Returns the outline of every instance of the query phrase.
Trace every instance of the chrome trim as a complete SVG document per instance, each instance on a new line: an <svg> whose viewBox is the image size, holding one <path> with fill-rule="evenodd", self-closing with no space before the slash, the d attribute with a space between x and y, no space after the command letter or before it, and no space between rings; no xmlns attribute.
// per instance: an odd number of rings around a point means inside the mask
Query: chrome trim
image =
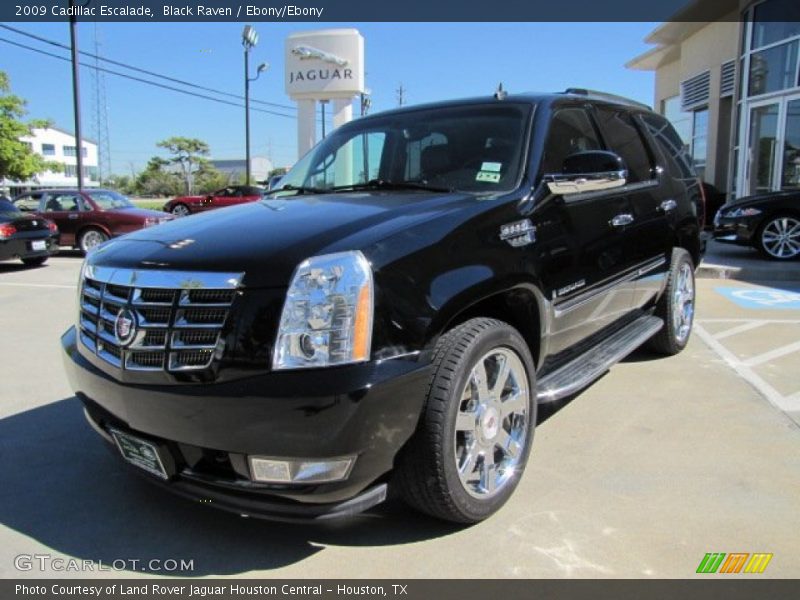
<svg viewBox="0 0 800 600"><path fill-rule="evenodd" d="M221 356L224 346L221 333L236 297L232 292L241 284L243 274L115 269L105 267L87 266L82 273L78 319L79 339L85 350L117 368L129 371L184 371L205 369ZM106 328L115 322L119 310L130 310L136 318L137 331L130 345L124 346ZM230 302L203 303L190 301L190 290L220 290L230 294ZM214 332L213 343L188 345L180 342L181 332L208 331ZM219 318L209 323L190 323L185 320L186 311L219 311ZM146 290L171 290L170 301L145 301ZM145 366L134 361L137 355L149 358L157 364ZM203 359L199 364L182 364L181 357ZM151 311L164 314L155 314L160 320L149 320L144 317ZM110 289L110 285L127 288L127 298L113 293L126 294L125 289ZM144 344L148 335L155 336L154 343ZM156 299L167 294L152 294ZM90 304L87 299L97 302L97 306ZM196 357L189 353L202 353Z"/></svg>
<svg viewBox="0 0 800 600"><path fill-rule="evenodd" d="M575 296L557 304L553 304L554 317L559 318L565 314L580 307L601 295L612 290L622 284L638 279L643 275L652 271L667 263L665 256L661 256L655 259L651 259L642 263L643 266L635 266L632 271L618 278L588 289Z"/></svg>
<svg viewBox="0 0 800 600"><path fill-rule="evenodd" d="M118 269L88 265L85 277L108 284L142 288L197 289L235 289L239 287L245 273L202 272L186 271L162 271L142 269Z"/></svg>
<svg viewBox="0 0 800 600"><path fill-rule="evenodd" d="M603 191L622 187L626 184L628 173L625 169L622 170L582 174L550 174L544 176L550 193L558 195L580 194Z"/></svg>

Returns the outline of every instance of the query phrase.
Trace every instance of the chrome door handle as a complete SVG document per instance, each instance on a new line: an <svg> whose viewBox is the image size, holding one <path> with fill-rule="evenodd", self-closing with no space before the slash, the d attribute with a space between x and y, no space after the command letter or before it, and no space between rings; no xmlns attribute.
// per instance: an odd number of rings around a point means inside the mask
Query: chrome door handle
<svg viewBox="0 0 800 600"><path fill-rule="evenodd" d="M622 227L633 223L634 219L633 215L627 213L623 213L615 216L609 222L611 226L616 227Z"/></svg>
<svg viewBox="0 0 800 600"><path fill-rule="evenodd" d="M673 199L669 199L662 202L659 207L664 213L669 212L677 208L677 202Z"/></svg>

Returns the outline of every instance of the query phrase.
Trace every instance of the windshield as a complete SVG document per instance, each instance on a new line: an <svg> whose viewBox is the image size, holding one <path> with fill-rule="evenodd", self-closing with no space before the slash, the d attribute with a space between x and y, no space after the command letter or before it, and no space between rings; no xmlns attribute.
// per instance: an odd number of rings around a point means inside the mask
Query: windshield
<svg viewBox="0 0 800 600"><path fill-rule="evenodd" d="M391 114L352 122L334 132L308 153L282 178L278 187L269 197L352 189L360 187L449 190L483 193L505 192L515 188L520 179L527 118L530 110L529 106L496 103L488 105L455 106Z"/></svg>
<svg viewBox="0 0 800 600"><path fill-rule="evenodd" d="M88 194L97 206L101 209L106 210L124 208L132 208L134 206L127 197L113 191L104 190L102 191L89 191Z"/></svg>

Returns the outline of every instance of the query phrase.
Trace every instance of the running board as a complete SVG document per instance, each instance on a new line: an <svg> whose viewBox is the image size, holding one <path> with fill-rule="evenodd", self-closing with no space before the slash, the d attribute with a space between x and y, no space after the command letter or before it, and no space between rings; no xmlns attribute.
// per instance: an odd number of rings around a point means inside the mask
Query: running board
<svg viewBox="0 0 800 600"><path fill-rule="evenodd" d="M537 402L548 403L568 397L586 387L605 373L616 363L624 358L660 330L664 323L662 319L654 316L642 316L589 350L541 379L537 384Z"/></svg>

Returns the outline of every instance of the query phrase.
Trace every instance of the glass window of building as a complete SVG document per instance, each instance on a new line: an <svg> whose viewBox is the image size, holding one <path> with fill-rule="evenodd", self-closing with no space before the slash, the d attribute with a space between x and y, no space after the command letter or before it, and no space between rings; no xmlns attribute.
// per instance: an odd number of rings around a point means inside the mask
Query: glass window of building
<svg viewBox="0 0 800 600"><path fill-rule="evenodd" d="M691 113L681 110L681 105L680 96L676 95L662 101L662 115L667 118L688 148L691 139L692 129L692 117Z"/></svg>
<svg viewBox="0 0 800 600"><path fill-rule="evenodd" d="M691 154L696 171L701 179L704 177L707 153L708 121L708 109L694 111L693 116L692 131Z"/></svg>
<svg viewBox="0 0 800 600"><path fill-rule="evenodd" d="M54 156L55 154L55 145L53 144L42 144L42 154L45 156Z"/></svg>
<svg viewBox="0 0 800 600"><path fill-rule="evenodd" d="M787 102L786 123L784 141L784 148L782 168L782 189L792 190L793 189L800 189L800 99Z"/></svg>
<svg viewBox="0 0 800 600"><path fill-rule="evenodd" d="M755 6L753 12L753 23L751 45L752 49L760 48L800 34L800 4L795 0L769 0Z"/></svg>
<svg viewBox="0 0 800 600"><path fill-rule="evenodd" d="M798 74L798 41L795 41L772 47L765 50L752 53L750 57L748 96L753 96L778 91L796 86Z"/></svg>

